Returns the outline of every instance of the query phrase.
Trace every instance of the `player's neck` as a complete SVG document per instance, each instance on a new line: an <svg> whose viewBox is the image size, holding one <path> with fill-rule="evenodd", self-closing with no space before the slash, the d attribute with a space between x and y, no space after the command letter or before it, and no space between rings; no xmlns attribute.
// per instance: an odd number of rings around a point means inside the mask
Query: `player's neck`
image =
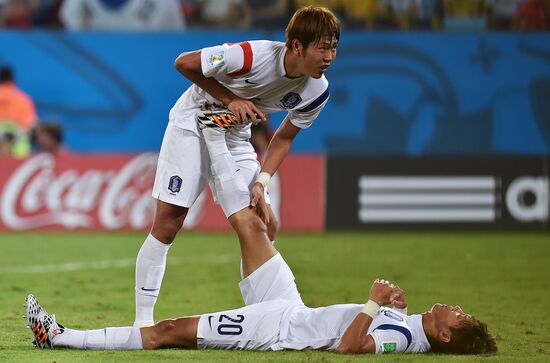
<svg viewBox="0 0 550 363"><path fill-rule="evenodd" d="M437 336L437 333L433 323L433 318L430 312L426 312L422 314L422 323L423 329L427 338L431 343L431 338L432 340L434 336Z"/></svg>
<svg viewBox="0 0 550 363"><path fill-rule="evenodd" d="M301 70L300 64L301 64L300 56L294 54L291 50L287 50L284 57L284 61L285 77L292 79L301 77L305 75Z"/></svg>

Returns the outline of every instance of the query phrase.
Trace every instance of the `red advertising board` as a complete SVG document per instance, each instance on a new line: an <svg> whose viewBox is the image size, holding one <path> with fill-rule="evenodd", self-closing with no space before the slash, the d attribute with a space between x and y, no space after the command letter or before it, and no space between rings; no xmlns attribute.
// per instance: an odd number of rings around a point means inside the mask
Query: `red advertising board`
<svg viewBox="0 0 550 363"><path fill-rule="evenodd" d="M0 231L20 230L143 230L151 226L156 201L151 197L157 158L157 153L147 153L134 155L108 154L89 155L65 154L57 157L44 153L25 160L0 159ZM324 158L319 155L290 155L280 169L280 193L275 193L276 181L274 182L272 194L273 204L279 211L282 230L301 230L316 231L324 229L324 191L325 185ZM210 191L206 190L192 208L186 221L185 228L200 230L231 230L230 226L218 205L214 204Z"/></svg>

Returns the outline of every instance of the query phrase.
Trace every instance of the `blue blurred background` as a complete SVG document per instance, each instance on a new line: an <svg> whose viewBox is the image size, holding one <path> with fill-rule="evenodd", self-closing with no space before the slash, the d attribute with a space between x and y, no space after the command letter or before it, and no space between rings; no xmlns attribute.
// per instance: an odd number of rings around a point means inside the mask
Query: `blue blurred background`
<svg viewBox="0 0 550 363"><path fill-rule="evenodd" d="M550 35L542 33L471 33L449 34L419 32L395 33L375 33L352 31L343 33L336 60L327 73L330 82L331 100L312 128L300 135L293 148L294 152L325 153L421 155L430 154L512 154L549 155L550 148ZM137 152L158 150L170 108L190 83L173 68L173 60L182 52L222 43L269 37L284 40L284 33L268 34L257 31L162 33L105 34L96 32L76 33L34 31L22 33L12 31L0 33L0 63L13 65L19 85L34 98L40 119L59 121L65 129L67 147L74 152ZM274 118L273 128L285 114Z"/></svg>
<svg viewBox="0 0 550 363"><path fill-rule="evenodd" d="M173 68L173 61L182 52L222 43L256 39L284 40L284 26L296 7L310 4L328 6L340 16L343 28L337 59L326 74L330 82L331 100L313 127L300 135L293 147L293 152L308 153L403 155L496 154L546 155L550 153L550 46L548 30L548 1L516 0L427 1L423 0L309 1L254 1L234 0L214 1L86 0L44 1L5 0L0 3L4 29L0 34L0 64L14 68L17 85L31 96L35 103L39 121L57 121L65 132L65 145L72 152L96 153L157 151L160 145L169 109L190 83ZM274 129L285 115L274 115L270 128Z"/></svg>

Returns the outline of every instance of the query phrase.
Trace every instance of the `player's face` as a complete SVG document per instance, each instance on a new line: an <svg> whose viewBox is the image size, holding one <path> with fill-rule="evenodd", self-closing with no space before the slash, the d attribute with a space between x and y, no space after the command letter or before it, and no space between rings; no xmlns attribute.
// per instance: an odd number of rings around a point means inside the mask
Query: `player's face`
<svg viewBox="0 0 550 363"><path fill-rule="evenodd" d="M431 311L430 311L432 315L437 328L442 328L447 329L450 327L458 328L466 321L472 319L471 315L466 314L459 305L451 306L444 304L437 303L432 307Z"/></svg>
<svg viewBox="0 0 550 363"><path fill-rule="evenodd" d="M310 43L304 52L303 61L304 73L314 78L320 78L335 58L336 54L337 43L336 39L324 38L317 43Z"/></svg>

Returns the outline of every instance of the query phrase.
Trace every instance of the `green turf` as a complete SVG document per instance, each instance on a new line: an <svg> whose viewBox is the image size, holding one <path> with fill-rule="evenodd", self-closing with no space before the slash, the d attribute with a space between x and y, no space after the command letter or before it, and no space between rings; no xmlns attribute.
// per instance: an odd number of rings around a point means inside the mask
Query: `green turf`
<svg viewBox="0 0 550 363"><path fill-rule="evenodd" d="M75 362L82 361L140 361L167 360L212 361L218 360L252 362L276 361L309 362L363 361L376 362L537 362L550 361L550 320L548 310L550 298L550 235L539 233L439 232L416 232L406 233L373 232L369 233L344 233L279 235L277 246L293 269L305 303L311 306L365 301L373 278L383 277L396 282L406 291L410 313L424 311L437 301L460 304L465 309L488 323L489 327L497 336L500 352L494 357L444 357L432 355L369 356L341 356L326 352L245 352L164 350L160 351L105 351L37 350L32 347L30 332L24 328L22 304L27 293L33 292L50 312L56 313L59 321L74 328L94 328L132 324L134 308L134 259L146 233L12 233L0 235L0 362L23 361ZM242 306L237 286L239 254L236 239L232 234L197 234L183 233L169 252L168 267L156 311L156 318L171 317L227 309ZM67 270L44 272L49 265ZM39 266L42 272L29 272L28 266Z"/></svg>

